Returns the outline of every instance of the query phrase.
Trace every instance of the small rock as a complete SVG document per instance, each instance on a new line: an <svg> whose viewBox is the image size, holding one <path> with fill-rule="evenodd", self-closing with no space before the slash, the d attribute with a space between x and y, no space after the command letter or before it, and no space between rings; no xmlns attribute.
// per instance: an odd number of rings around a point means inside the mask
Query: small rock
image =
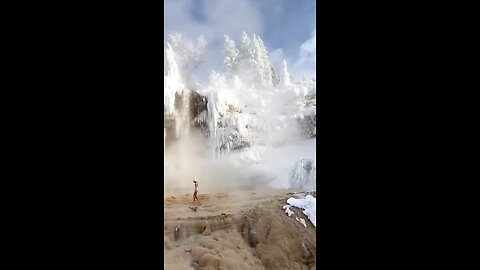
<svg viewBox="0 0 480 270"><path fill-rule="evenodd" d="M301 250L300 248L303 257L308 259L311 255L311 254L308 249L305 245L303 241L301 244Z"/></svg>
<svg viewBox="0 0 480 270"><path fill-rule="evenodd" d="M180 235L180 227L176 226L174 230L174 240L177 241L179 239Z"/></svg>
<svg viewBox="0 0 480 270"><path fill-rule="evenodd" d="M295 217L295 219L305 227L306 227L306 224L304 219L302 218L298 219L300 218Z"/></svg>
<svg viewBox="0 0 480 270"><path fill-rule="evenodd" d="M217 241L219 241L219 238L216 236L214 236L213 239Z"/></svg>
<svg viewBox="0 0 480 270"><path fill-rule="evenodd" d="M211 233L211 229L209 227L205 228L205 230L203 231L203 235L206 236L210 235Z"/></svg>
<svg viewBox="0 0 480 270"><path fill-rule="evenodd" d="M250 223L248 226L248 232L247 234L248 238L248 242L251 247L255 247L258 243L258 241L256 237L256 232L254 228Z"/></svg>

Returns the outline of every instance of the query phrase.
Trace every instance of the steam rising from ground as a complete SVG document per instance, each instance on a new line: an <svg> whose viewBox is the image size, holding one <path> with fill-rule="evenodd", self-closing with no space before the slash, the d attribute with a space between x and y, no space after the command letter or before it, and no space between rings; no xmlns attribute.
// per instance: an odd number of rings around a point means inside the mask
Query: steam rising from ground
<svg viewBox="0 0 480 270"><path fill-rule="evenodd" d="M164 196L168 196L176 194L192 193L194 188L193 179L196 177L199 183L199 193L227 192L237 188L242 188L265 185L265 181L255 178L255 171L244 166L238 160L231 158L225 158L213 159L210 154L205 138L203 138L197 133L193 132L180 140L174 142L165 149L165 167Z"/></svg>

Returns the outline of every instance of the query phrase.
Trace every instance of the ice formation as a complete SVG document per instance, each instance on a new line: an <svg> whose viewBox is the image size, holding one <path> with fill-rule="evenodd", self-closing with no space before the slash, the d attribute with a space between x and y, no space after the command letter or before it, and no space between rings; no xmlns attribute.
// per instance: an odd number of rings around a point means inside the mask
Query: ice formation
<svg viewBox="0 0 480 270"><path fill-rule="evenodd" d="M170 140L177 140L188 134L193 127L200 128L205 139L204 143L210 150L210 157L219 159L237 153L244 165L258 164L264 161L265 150L299 143L303 140L316 137L316 80L295 81L288 72L287 62L283 61L279 77L269 60L267 50L261 38L255 34L251 37L244 33L238 49L235 42L226 35L225 40L225 73L211 71L208 84L204 88L192 83L188 74L190 62L195 63L199 61L201 48L207 43L203 40L199 41L196 47L179 35L172 35L166 48L164 98L164 118L165 124L164 141L166 145ZM289 159L288 169L282 170L283 176L279 176L283 182L288 182L288 172L295 165L295 174L289 179L293 188L313 187L316 177L315 168L307 170L308 164L315 164L315 162L296 164ZM200 109L192 103L195 95L201 96L206 110ZM308 157L299 155L300 159Z"/></svg>
<svg viewBox="0 0 480 270"><path fill-rule="evenodd" d="M305 190L316 189L316 164L315 160L309 159L302 159L295 163L294 168L290 172L289 179L291 187L296 188L300 188L298 189Z"/></svg>

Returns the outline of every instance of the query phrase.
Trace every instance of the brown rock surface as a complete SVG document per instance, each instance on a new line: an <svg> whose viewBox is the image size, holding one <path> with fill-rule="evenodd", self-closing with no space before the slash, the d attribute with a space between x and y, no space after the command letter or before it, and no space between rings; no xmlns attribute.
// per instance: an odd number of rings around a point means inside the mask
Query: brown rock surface
<svg viewBox="0 0 480 270"><path fill-rule="evenodd" d="M298 209L290 218L285 214L282 206L286 204L286 200L294 195L285 190L250 190L224 194L201 194L199 198L202 203L198 207L198 212L193 212L188 208L191 204L191 194L175 195L175 200L165 200L165 227L164 240L165 269L280 269L316 269L316 229ZM180 239L172 244L174 235L173 230L177 226L182 229ZM307 228L296 221L295 217L304 218L307 222ZM253 248L249 242L256 242Z"/></svg>

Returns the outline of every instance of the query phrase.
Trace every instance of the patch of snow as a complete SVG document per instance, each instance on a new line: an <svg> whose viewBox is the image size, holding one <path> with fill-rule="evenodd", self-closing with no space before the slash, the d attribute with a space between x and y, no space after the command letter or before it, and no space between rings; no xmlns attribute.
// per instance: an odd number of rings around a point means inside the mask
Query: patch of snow
<svg viewBox="0 0 480 270"><path fill-rule="evenodd" d="M286 205L282 207L284 208L282 209L285 209L285 212L289 217L295 213L291 210L290 209L291 206L290 205Z"/></svg>
<svg viewBox="0 0 480 270"><path fill-rule="evenodd" d="M310 195L307 195L304 199L288 198L287 203L294 207L301 208L299 209L304 209L303 213L308 217L312 224L316 227L316 198Z"/></svg>
<svg viewBox="0 0 480 270"><path fill-rule="evenodd" d="M302 190L310 189L316 189L316 164L315 160L311 159L303 159L296 162L294 168L290 171L289 176L289 180L291 188L298 188Z"/></svg>
<svg viewBox="0 0 480 270"><path fill-rule="evenodd" d="M304 225L305 228L306 226L306 224L304 219L302 218L295 217L296 220L303 225Z"/></svg>

